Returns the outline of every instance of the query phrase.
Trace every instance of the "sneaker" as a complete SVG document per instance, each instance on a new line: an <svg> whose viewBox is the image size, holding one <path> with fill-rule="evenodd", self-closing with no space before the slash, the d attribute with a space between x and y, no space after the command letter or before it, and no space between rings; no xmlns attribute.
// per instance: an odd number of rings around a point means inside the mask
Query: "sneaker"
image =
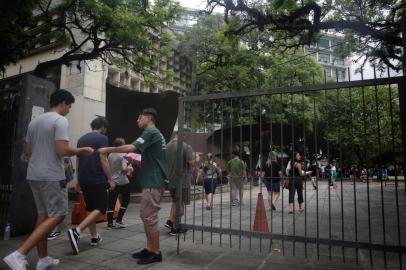
<svg viewBox="0 0 406 270"><path fill-rule="evenodd" d="M271 207L274 212L276 209L275 205L272 203Z"/></svg>
<svg viewBox="0 0 406 270"><path fill-rule="evenodd" d="M61 235L61 231L54 231L50 233L47 237L47 239L48 241L56 239L57 237Z"/></svg>
<svg viewBox="0 0 406 270"><path fill-rule="evenodd" d="M115 225L115 227L119 229L124 228L126 228L126 225L121 221L116 221L114 225Z"/></svg>
<svg viewBox="0 0 406 270"><path fill-rule="evenodd" d="M132 258L136 259L140 259L145 258L149 256L150 252L148 249L145 248L141 250L141 251L133 253L132 256Z"/></svg>
<svg viewBox="0 0 406 270"><path fill-rule="evenodd" d="M92 237L90 243L91 246L96 246L102 242L102 238L98 233L97 237L92 238L94 237Z"/></svg>
<svg viewBox="0 0 406 270"><path fill-rule="evenodd" d="M158 254L151 252L150 251L149 256L139 259L139 261L137 263L140 265L144 265L158 262L162 262L162 254L160 251L159 254Z"/></svg>
<svg viewBox="0 0 406 270"><path fill-rule="evenodd" d="M112 229L116 229L117 228L114 223L110 224L107 224L107 228L108 230Z"/></svg>
<svg viewBox="0 0 406 270"><path fill-rule="evenodd" d="M212 208L212 207L208 205L207 207L206 205L206 210L211 210Z"/></svg>
<svg viewBox="0 0 406 270"><path fill-rule="evenodd" d="M80 237L80 235L77 231L76 228L73 228L68 230L68 235L72 249L75 255L79 254L79 249L78 245Z"/></svg>
<svg viewBox="0 0 406 270"><path fill-rule="evenodd" d="M235 202L236 201L232 202L232 206L236 206L238 204Z"/></svg>
<svg viewBox="0 0 406 270"><path fill-rule="evenodd" d="M3 258L3 261L13 270L24 270L28 269L26 267L28 263L24 255L20 254L18 251L16 251Z"/></svg>
<svg viewBox="0 0 406 270"><path fill-rule="evenodd" d="M45 270L51 268L49 267L54 267L58 265L60 261L59 259L55 259L49 256L48 256L39 260L36 267L36 270Z"/></svg>
<svg viewBox="0 0 406 270"><path fill-rule="evenodd" d="M172 230L174 227L174 225L172 221L171 220L167 220L165 224L163 225L170 230Z"/></svg>

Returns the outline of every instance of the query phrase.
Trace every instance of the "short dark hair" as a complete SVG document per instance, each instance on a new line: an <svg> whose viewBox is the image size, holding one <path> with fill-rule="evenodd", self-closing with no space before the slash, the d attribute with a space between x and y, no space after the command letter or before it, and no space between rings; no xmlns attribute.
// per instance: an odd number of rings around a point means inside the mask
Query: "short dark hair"
<svg viewBox="0 0 406 270"><path fill-rule="evenodd" d="M97 117L92 121L90 125L92 129L93 130L97 130L104 127L104 128L108 128L109 124L106 118L102 117Z"/></svg>
<svg viewBox="0 0 406 270"><path fill-rule="evenodd" d="M50 108L58 106L59 104L63 102L67 105L73 104L75 101L75 99L72 94L68 91L64 89L58 89L51 94L50 101Z"/></svg>
<svg viewBox="0 0 406 270"><path fill-rule="evenodd" d="M146 115L151 116L151 120L155 123L157 115L157 113L156 109L152 108L146 108L142 110L141 115Z"/></svg>
<svg viewBox="0 0 406 270"><path fill-rule="evenodd" d="M240 156L240 152L238 150L234 150L232 153L233 156Z"/></svg>
<svg viewBox="0 0 406 270"><path fill-rule="evenodd" d="M121 146L125 144L125 139L121 137L119 137L115 139L113 143L113 145L114 147Z"/></svg>

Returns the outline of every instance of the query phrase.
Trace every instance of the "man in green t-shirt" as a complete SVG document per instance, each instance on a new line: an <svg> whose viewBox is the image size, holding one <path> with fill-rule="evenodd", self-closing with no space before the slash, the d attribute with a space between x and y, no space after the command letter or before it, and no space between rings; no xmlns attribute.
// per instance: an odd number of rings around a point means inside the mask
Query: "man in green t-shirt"
<svg viewBox="0 0 406 270"><path fill-rule="evenodd" d="M140 216L144 224L144 228L147 240L147 247L133 254L132 257L138 259L138 264L143 265L162 261L162 255L160 251L159 238L159 223L158 212L160 209L160 203L164 190L164 186L167 179L166 143L164 138L160 131L155 127L155 121L157 114L156 110L152 108L147 108L142 111L138 118L137 122L140 129L144 129L142 135L132 143L116 147L108 147L97 150L102 154L107 153L126 153L133 152L137 150L142 153L141 167L139 180L142 190L143 188L140 209Z"/></svg>
<svg viewBox="0 0 406 270"><path fill-rule="evenodd" d="M238 151L234 151L233 153L233 157L228 163L228 167L227 165L228 170L230 189L230 203L234 206L238 204L242 203L243 197L244 180L247 176L246 171L246 166L244 161L240 159ZM236 192L237 188L239 191L239 196L240 200L239 201L236 197Z"/></svg>

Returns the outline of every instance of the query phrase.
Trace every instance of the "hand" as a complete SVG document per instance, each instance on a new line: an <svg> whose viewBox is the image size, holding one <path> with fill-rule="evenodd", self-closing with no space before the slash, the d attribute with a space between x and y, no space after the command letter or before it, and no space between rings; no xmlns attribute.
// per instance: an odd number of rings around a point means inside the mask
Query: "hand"
<svg viewBox="0 0 406 270"><path fill-rule="evenodd" d="M80 149L80 153L87 155L90 155L94 153L94 149L90 147L84 147Z"/></svg>
<svg viewBox="0 0 406 270"><path fill-rule="evenodd" d="M110 180L108 182L110 186L109 189L111 191L115 189L116 185L116 183L114 181Z"/></svg>
<svg viewBox="0 0 406 270"><path fill-rule="evenodd" d="M75 191L78 193L82 193L82 191L78 182L75 186Z"/></svg>

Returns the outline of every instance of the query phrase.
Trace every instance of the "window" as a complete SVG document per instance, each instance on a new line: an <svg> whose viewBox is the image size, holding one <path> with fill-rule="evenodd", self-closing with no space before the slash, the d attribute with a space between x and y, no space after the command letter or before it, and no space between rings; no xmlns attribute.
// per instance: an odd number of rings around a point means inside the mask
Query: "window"
<svg viewBox="0 0 406 270"><path fill-rule="evenodd" d="M327 39L320 39L320 41L318 43L319 47L322 48L330 48L329 44L329 40Z"/></svg>
<svg viewBox="0 0 406 270"><path fill-rule="evenodd" d="M322 63L330 63L330 56L327 54L319 53L319 57L318 61Z"/></svg>

